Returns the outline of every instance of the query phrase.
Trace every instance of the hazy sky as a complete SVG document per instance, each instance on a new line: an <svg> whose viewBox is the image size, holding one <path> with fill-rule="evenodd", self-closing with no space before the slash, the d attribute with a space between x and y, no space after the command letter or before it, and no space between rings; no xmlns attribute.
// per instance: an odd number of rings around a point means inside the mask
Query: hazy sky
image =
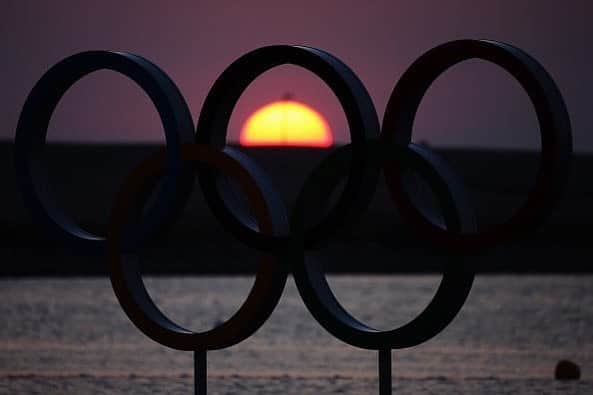
<svg viewBox="0 0 593 395"><path fill-rule="evenodd" d="M556 80L565 97L572 119L576 151L593 151L593 113L590 98L593 91L593 2L585 0L549 1L536 0L370 1L192 1L44 1L2 0L0 34L2 54L0 138L13 139L19 112L28 92L45 70L61 59L76 52L93 49L128 50L145 56L165 70L182 90L196 121L203 101L213 82L229 63L247 51L269 44L304 44L327 50L342 59L359 75L373 98L381 119L388 96L400 75L421 54L436 45L458 38L490 38L515 44L539 59ZM421 105L415 131L415 140L425 140L435 145L519 148L535 148L539 144L535 116L526 95L510 77L496 67L472 60L454 68L437 81ZM156 113L149 100L132 82L112 72L98 72L77 84L67 93L54 116L49 134L51 140L101 141L163 141L162 130ZM264 74L244 93L231 121L229 138L236 138L242 122L255 109L290 92L298 99L310 104L326 116L338 141L347 141L347 127L336 98L317 78L296 67L284 66Z"/></svg>

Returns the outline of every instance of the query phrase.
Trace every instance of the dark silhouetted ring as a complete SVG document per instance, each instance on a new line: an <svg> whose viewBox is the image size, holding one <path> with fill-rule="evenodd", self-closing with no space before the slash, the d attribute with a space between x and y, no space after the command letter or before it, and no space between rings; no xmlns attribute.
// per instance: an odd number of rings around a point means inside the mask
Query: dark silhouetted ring
<svg viewBox="0 0 593 395"><path fill-rule="evenodd" d="M320 324L334 336L351 345L362 348L379 350L411 347L426 341L441 332L454 318L463 306L473 284L474 270L468 267L461 256L448 256L441 282L437 291L428 306L415 318L406 324L395 329L382 331L373 328L359 321L343 308L332 292L320 265L307 259L305 249L294 247L297 256L293 258L293 272L296 284L303 300L311 313ZM455 176L451 169L432 152L412 144L405 148L383 143L370 143L368 147L368 157L376 161L378 166L396 161L403 168L421 176L430 186L440 205L440 212L433 221L444 222L444 226L451 231L475 231L475 217L462 184ZM312 207L314 201L317 206L329 196L328 190L337 185L341 172L347 170L347 159L351 154L352 146L348 145L340 148L314 169L297 200L291 219L291 229L294 235L302 234L303 220L306 216L305 212ZM322 183L325 187L319 188Z"/></svg>
<svg viewBox="0 0 593 395"><path fill-rule="evenodd" d="M540 128L541 140L541 159L536 181L523 206L519 208L507 222L479 232L455 232L435 226L425 219L415 207L402 185L396 164L387 171L387 180L391 187L392 195L402 214L422 236L442 247L460 251L480 250L515 240L533 231L549 217L563 190L569 174L572 151L572 141L570 120L561 94L550 75L535 59L519 49L504 43L481 40L460 40L447 43L430 50L413 63L396 85L389 100L384 116L381 139L405 146L411 141L414 118L422 98L435 79L452 66L465 60L476 58L492 62L509 72L523 87L534 105Z"/></svg>
<svg viewBox="0 0 593 395"><path fill-rule="evenodd" d="M300 46L269 46L255 50L244 55L231 64L221 75L214 84L205 101L197 124L196 141L202 144L209 144L222 149L225 144L228 123L234 107L240 96L253 80L266 71L276 66L287 64L300 66L310 71L322 79L336 95L344 110L348 122L352 145L351 159L345 188L336 203L320 221L305 231L306 246L318 244L324 240L343 224L348 223L359 200L369 193L363 187L369 184L364 178L369 175L366 169L365 145L368 138L379 136L379 124L376 112L370 96L359 79L348 67L335 57L321 50ZM239 239L262 250L283 249L287 238L266 237L250 226L238 220L237 215L225 202L225 191L217 187L217 176L215 172L203 169L198 171L200 181L206 200L216 217Z"/></svg>
<svg viewBox="0 0 593 395"><path fill-rule="evenodd" d="M271 314L283 291L289 266L306 306L321 325L338 338L357 347L382 350L419 345L444 329L460 310L470 291L475 273L462 256L475 250L502 244L534 230L550 214L566 181L572 149L570 122L561 94L550 76L534 59L512 46L492 41L460 40L436 47L418 59L405 73L390 96L380 136L376 112L366 89L349 67L325 51L299 46L269 46L252 51L232 63L217 80L205 100L195 132L187 106L173 82L158 67L134 54L99 51L70 56L49 70L34 87L23 107L15 139L15 160L18 180L26 203L37 221L62 241L97 253L105 247L102 240L81 230L58 208L50 192L40 159L50 118L61 97L73 83L91 71L110 68L131 78L147 92L162 117L168 148L142 162L126 180L116 200L109 226L106 246L113 289L126 314L143 333L163 345L182 350L210 350L232 346L253 334ZM507 223L483 232L477 232L474 215L462 184L451 169L431 151L411 143L414 118L421 99L435 79L453 65L470 58L486 59L504 68L518 80L532 100L540 125L542 141L541 162L536 182L525 203ZM308 251L328 241L338 230L364 213L376 188L381 168L384 172L394 201L404 220L414 226L429 244L448 248L442 281L433 299L417 317L401 327L381 332L353 318L334 296L319 265L307 259ZM258 268L256 281L246 301L229 320L209 331L194 333L172 322L155 305L144 286L134 253L138 252L144 241L171 222L180 212L191 190L194 166L195 162L207 203L224 228L249 247L269 253ZM352 143L333 151L312 171L300 191L288 222L284 205L266 175L241 152L225 146L228 122L236 102L252 81L266 71L281 64L293 64L309 70L322 79L336 95L347 117ZM423 178L436 196L440 211L427 213L415 206L404 176L411 172ZM231 199L234 191L228 180L238 184L246 195L255 218L248 214L241 202ZM335 205L329 198L343 178L346 184ZM161 184L154 203L143 207L157 181Z"/></svg>
<svg viewBox="0 0 593 395"><path fill-rule="evenodd" d="M161 176L166 154L162 151L144 160L126 179L114 205L108 229L106 252L114 291L122 307L132 322L150 338L166 346L181 350L211 350L229 347L242 341L255 332L266 320L275 308L282 294L288 273L271 255L265 256L259 266L254 285L245 302L231 318L215 328L204 332L196 333L179 326L164 315L154 303L148 293L142 280L136 256L122 255L121 244L122 233L129 221L134 219L140 207L138 203L145 189ZM216 168L226 176L237 182L247 197L258 222L258 226L264 234L271 234L286 230L277 228L288 226L280 220L286 216L284 212L278 212L278 206L270 206L268 202L270 191L263 193L257 182L244 163L214 148L204 145L183 145L181 152L182 161L191 161Z"/></svg>
<svg viewBox="0 0 593 395"><path fill-rule="evenodd" d="M167 169L154 201L147 209L140 227L134 229L126 243L131 246L140 243L160 227L174 211L178 211L191 191L193 173L187 169L182 169L179 152L181 144L193 142L194 127L190 112L180 92L166 74L150 61L136 55L124 52L90 51L70 56L55 65L44 74L31 91L22 109L15 136L15 163L18 181L25 203L38 223L44 227L50 235L72 247L93 253L102 253L104 246L104 239L84 231L68 217L56 202L41 158L50 119L58 103L67 90L78 80L91 72L103 69L116 71L132 79L148 94L157 109L163 124L167 147Z"/></svg>

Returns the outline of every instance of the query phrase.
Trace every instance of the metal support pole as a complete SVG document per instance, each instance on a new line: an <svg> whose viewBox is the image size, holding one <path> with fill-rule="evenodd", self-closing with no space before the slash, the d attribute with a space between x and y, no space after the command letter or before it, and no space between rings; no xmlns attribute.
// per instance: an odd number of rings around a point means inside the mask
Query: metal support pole
<svg viewBox="0 0 593 395"><path fill-rule="evenodd" d="M392 378L391 355L391 349L381 349L378 356L379 372L379 395L392 395Z"/></svg>
<svg viewBox="0 0 593 395"><path fill-rule="evenodd" d="M206 351L194 351L194 391L195 395L207 395L207 355Z"/></svg>

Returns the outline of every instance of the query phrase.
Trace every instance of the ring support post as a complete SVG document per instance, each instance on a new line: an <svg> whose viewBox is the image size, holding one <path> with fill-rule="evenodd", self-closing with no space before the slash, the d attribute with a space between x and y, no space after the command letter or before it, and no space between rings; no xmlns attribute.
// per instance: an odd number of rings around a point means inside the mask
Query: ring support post
<svg viewBox="0 0 593 395"><path fill-rule="evenodd" d="M204 350L198 350L194 352L194 395L207 395L207 352Z"/></svg>
<svg viewBox="0 0 593 395"><path fill-rule="evenodd" d="M392 395L392 370L391 349L388 348L379 350L378 355L379 377L379 395Z"/></svg>

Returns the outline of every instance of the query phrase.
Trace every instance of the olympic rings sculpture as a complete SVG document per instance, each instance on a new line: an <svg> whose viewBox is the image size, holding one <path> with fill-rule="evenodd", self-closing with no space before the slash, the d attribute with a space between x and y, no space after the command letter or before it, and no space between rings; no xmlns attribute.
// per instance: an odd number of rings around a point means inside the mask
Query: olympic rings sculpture
<svg viewBox="0 0 593 395"><path fill-rule="evenodd" d="M464 256L516 241L536 230L550 215L563 190L568 175L572 152L571 124L562 96L550 75L535 59L512 45L487 40L459 40L446 43L426 52L407 69L392 91L382 123L362 82L345 64L327 52L310 47L281 45L259 48L240 57L221 74L207 96L196 127L180 91L164 72L145 58L126 52L93 51L76 54L57 63L37 82L24 104L15 135L15 161L18 181L25 203L38 223L61 242L75 249L106 256L114 292L130 320L148 337L170 348L199 352L230 347L255 333L271 314L280 299L288 274L292 273L302 299L315 319L332 335L356 347L378 350L385 367L391 349L411 347L426 341L444 329L462 308L474 280L474 269ZM433 82L452 65L474 58L490 61L508 71L527 92L537 114L541 136L541 159L537 179L523 206L505 223L484 231L478 230L472 208L463 185L451 168L430 149L411 143L413 123L421 99ZM150 97L162 119L167 147L143 161L126 178L113 207L106 238L88 234L70 219L54 200L40 156L52 113L64 93L80 78L99 69L114 70L134 80ZM356 319L343 308L332 292L320 267L306 258L307 252L328 242L338 229L353 223L367 208L382 171L394 202L405 221L432 246L440 249L447 261L440 286L431 302L415 319L398 328L381 332ZM242 307L227 321L206 332L193 332L174 323L156 306L144 286L138 267L137 253L161 230L181 214L197 176L209 208L231 234L243 243L264 253L253 287ZM226 145L226 134L230 116L241 94L260 74L283 63L303 67L320 77L336 95L348 120L351 143L334 150L312 171L298 195L294 209L288 213L273 185L263 172L248 156ZM415 206L405 183L405 172L415 172L427 182L438 201L441 212L432 217ZM229 197L229 187L220 180L233 179L247 196L254 219ZM335 203L312 226L304 219L318 213L342 178L346 178L345 187ZM388 384L381 383L381 393L390 393L390 371ZM150 192L156 188L156 198L147 203Z"/></svg>

